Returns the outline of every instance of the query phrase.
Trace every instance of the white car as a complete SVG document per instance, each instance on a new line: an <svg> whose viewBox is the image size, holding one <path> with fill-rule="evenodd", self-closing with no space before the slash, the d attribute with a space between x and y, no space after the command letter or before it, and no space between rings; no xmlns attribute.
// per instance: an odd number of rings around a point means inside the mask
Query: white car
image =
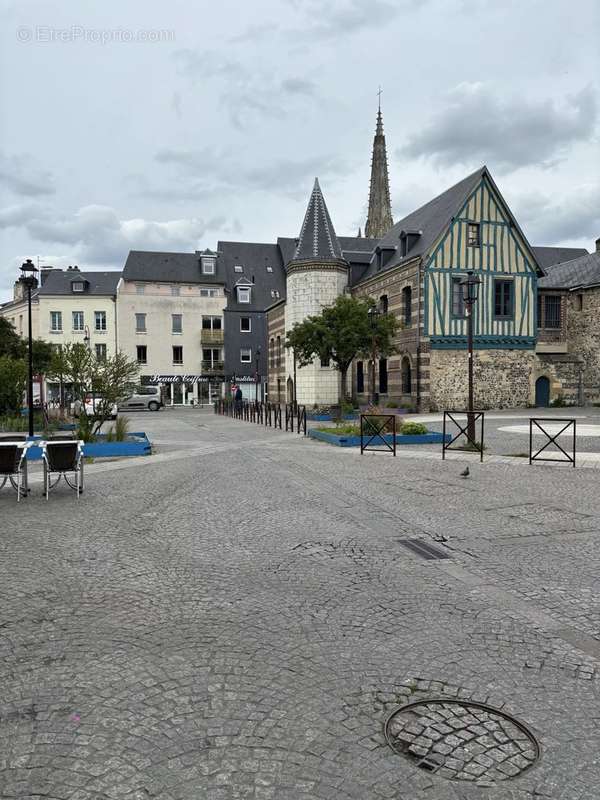
<svg viewBox="0 0 600 800"><path fill-rule="evenodd" d="M90 393L84 397L85 409L86 416L95 416L97 408L102 401L102 397L99 395ZM72 408L72 412L75 417L79 417L81 410L81 401L74 401ZM118 412L117 404L112 404L110 411L109 418L114 420L117 416L117 410Z"/></svg>

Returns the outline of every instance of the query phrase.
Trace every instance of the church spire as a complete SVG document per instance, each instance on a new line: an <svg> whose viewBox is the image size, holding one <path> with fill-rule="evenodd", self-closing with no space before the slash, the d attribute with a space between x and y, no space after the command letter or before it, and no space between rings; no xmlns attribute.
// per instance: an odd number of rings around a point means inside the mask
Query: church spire
<svg viewBox="0 0 600 800"><path fill-rule="evenodd" d="M374 135L370 188L368 217L365 228L365 236L372 238L382 238L393 225L390 198L387 159L385 138L383 127L380 99L382 89L379 89L379 101L375 137Z"/></svg>

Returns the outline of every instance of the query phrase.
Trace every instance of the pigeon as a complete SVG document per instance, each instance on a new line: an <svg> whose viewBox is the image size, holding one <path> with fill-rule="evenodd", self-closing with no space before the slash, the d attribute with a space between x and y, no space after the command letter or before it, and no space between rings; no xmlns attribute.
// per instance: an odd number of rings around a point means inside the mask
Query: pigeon
<svg viewBox="0 0 600 800"><path fill-rule="evenodd" d="M460 476L464 478L465 478L469 477L470 473L469 467L467 466L464 471L460 473Z"/></svg>

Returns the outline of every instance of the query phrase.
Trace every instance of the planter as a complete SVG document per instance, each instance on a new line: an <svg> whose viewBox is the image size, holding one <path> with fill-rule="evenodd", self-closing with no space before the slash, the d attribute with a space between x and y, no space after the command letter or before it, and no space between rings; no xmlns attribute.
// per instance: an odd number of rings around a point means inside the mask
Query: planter
<svg viewBox="0 0 600 800"><path fill-rule="evenodd" d="M127 435L127 440L120 442L107 442L104 435L98 435L98 441L84 444L83 449L84 456L97 458L106 457L122 457L148 455L152 452L151 444L144 432L134 432ZM41 447L34 445L27 450L27 460L37 460L41 459L42 453ZM44 437L35 436L34 439L39 440Z"/></svg>
<svg viewBox="0 0 600 800"><path fill-rule="evenodd" d="M341 436L312 429L308 431L309 437L323 441L341 447L360 447L361 439L359 435L351 435ZM412 435L396 434L396 445L402 445L435 444L441 444L444 439L442 432L429 432L425 434ZM392 434L388 434L383 437L387 443L392 443ZM446 434L446 443L452 439L451 434ZM376 437L372 443L376 443L377 439Z"/></svg>
<svg viewBox="0 0 600 800"><path fill-rule="evenodd" d="M307 414L307 420L312 421L331 421L335 418L330 414ZM343 415L342 419L347 420L354 420L358 418L358 412Z"/></svg>

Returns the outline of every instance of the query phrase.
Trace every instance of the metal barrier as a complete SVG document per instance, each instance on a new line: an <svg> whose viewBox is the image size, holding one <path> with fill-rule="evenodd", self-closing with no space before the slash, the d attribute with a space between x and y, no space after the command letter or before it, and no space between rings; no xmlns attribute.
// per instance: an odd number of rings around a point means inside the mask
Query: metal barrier
<svg viewBox="0 0 600 800"><path fill-rule="evenodd" d="M286 404L285 409L285 428L286 432L289 430L294 433L294 409L292 404Z"/></svg>
<svg viewBox="0 0 600 800"><path fill-rule="evenodd" d="M483 461L484 443L484 420L485 412L481 411L466 412L460 411L454 411L452 412L444 411L443 422L442 457L443 461L447 450L464 450L469 448L461 447L452 447L453 443L456 442L463 434L467 439L467 443L472 445L472 450L480 454L480 461ZM446 440L447 424L448 418L458 429L458 433L447 442ZM476 438L476 426L479 419L481 423L481 433L479 443ZM467 416L464 425L454 417L458 414ZM473 432L469 431L471 419L469 418L472 417Z"/></svg>
<svg viewBox="0 0 600 800"><path fill-rule="evenodd" d="M556 418L543 417L545 418L530 418L529 447L529 465L534 461L548 461L564 463L571 463L575 469L576 463L576 419ZM572 426L572 456L558 443L557 439L570 428ZM533 445L534 425L549 440L537 452L533 453ZM565 458L549 458L540 456L552 443L564 454ZM554 435L549 431L544 429L540 423L553 423L564 424L562 428Z"/></svg>
<svg viewBox="0 0 600 800"><path fill-rule="evenodd" d="M280 404L273 405L274 413L274 427L280 430L282 429L282 410Z"/></svg>
<svg viewBox="0 0 600 800"><path fill-rule="evenodd" d="M388 451L392 452L394 457L396 456L396 415L374 415L360 414L360 439L361 455L367 450L383 452ZM370 447L371 443L376 440L380 440L384 447ZM390 442L385 438L389 433L389 426L391 422L392 434L392 441ZM367 436L370 438L365 442Z"/></svg>
<svg viewBox="0 0 600 800"><path fill-rule="evenodd" d="M305 437L307 434L307 427L306 406L297 406L297 412L296 417L297 424L296 426L297 432L299 435L302 431Z"/></svg>

